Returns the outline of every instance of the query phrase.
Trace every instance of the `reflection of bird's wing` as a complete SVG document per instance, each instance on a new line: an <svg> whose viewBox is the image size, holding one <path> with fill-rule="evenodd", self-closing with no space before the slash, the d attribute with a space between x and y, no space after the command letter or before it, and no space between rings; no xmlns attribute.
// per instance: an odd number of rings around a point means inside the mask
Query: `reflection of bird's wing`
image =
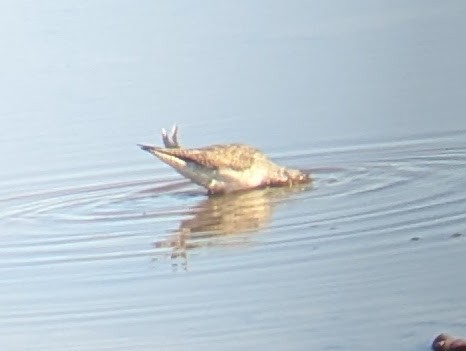
<svg viewBox="0 0 466 351"><path fill-rule="evenodd" d="M206 167L215 169L224 168L229 168L240 171L250 168L254 163L256 156L261 155L259 151L246 145L240 144L230 144L228 145L217 145L196 149L158 149L157 151L186 161L190 161Z"/></svg>

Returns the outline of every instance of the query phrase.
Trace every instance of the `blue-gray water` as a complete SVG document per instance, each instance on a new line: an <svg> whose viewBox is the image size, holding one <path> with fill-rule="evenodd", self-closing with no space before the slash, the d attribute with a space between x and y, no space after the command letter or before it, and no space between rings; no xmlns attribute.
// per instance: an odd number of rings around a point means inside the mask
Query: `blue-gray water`
<svg viewBox="0 0 466 351"><path fill-rule="evenodd" d="M204 1L97 1L93 2L48 0L39 2L19 1L3 4L0 16L1 169L0 174L0 345L2 350L236 350L240 349L307 350L427 350L434 336L443 331L466 336L466 117L466 40L466 4L462 1L330 1L244 1L226 2ZM223 142L244 142L258 147L278 163L312 171L314 181L311 187L264 190L213 198L135 145L140 142L161 143L160 129L176 122L180 125L180 142L185 146L201 146Z"/></svg>

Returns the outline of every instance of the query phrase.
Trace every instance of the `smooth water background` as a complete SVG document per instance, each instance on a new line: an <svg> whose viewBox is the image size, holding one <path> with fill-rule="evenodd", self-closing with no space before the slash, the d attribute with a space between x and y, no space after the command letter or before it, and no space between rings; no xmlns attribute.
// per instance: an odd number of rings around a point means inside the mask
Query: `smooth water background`
<svg viewBox="0 0 466 351"><path fill-rule="evenodd" d="M427 350L434 336L443 331L466 336L466 115L466 21L466 4L462 1L259 1L216 2L212 1L45 1L4 2L0 16L0 94L1 158L0 185L0 346L4 350L207 350L269 349L278 350ZM135 147L140 142L160 143L159 128L180 125L181 145L194 147L223 142L243 142L254 145L281 164L311 170L315 179L311 188L275 189L208 199L203 190L187 182L168 167Z"/></svg>

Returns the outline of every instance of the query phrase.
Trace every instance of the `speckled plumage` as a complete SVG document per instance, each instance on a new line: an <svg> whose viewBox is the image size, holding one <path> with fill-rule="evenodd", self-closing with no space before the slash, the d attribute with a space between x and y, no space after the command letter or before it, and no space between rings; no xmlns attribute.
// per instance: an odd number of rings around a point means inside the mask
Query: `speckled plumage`
<svg viewBox="0 0 466 351"><path fill-rule="evenodd" d="M144 150L149 152L172 167L181 174L196 183L208 189L209 193L221 193L255 188L267 186L290 186L296 183L308 183L310 179L308 175L298 170L284 168L277 165L271 161L259 150L244 144L222 144L192 149L186 149L179 146L177 138L177 130L176 125L172 131L171 139L163 129L162 137L165 148L147 145L138 145Z"/></svg>
<svg viewBox="0 0 466 351"><path fill-rule="evenodd" d="M240 171L250 168L254 163L264 158L264 155L254 148L241 144L222 144L218 145L214 145L197 149L192 149L172 148L166 149L160 148L157 151L188 161L192 161L204 166L212 168L217 168L228 167L235 170Z"/></svg>

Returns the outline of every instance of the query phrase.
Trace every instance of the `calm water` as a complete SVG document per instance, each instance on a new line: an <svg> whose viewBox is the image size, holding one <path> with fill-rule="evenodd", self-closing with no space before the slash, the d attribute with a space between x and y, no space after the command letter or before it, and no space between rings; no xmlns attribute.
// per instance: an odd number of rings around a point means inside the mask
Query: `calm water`
<svg viewBox="0 0 466 351"><path fill-rule="evenodd" d="M287 350L427 350L434 336L443 331L466 336L466 135L465 6L462 1L354 2L293 1L289 2L154 2L47 2L18 1L3 7L0 36L3 44L0 119L2 168L0 172L0 346L6 350L217 350L260 349ZM313 185L287 189L269 189L209 198L204 191L135 146L139 142L161 143L159 130L179 122L181 145L200 146L221 142L244 142L260 148L278 163L312 171Z"/></svg>

